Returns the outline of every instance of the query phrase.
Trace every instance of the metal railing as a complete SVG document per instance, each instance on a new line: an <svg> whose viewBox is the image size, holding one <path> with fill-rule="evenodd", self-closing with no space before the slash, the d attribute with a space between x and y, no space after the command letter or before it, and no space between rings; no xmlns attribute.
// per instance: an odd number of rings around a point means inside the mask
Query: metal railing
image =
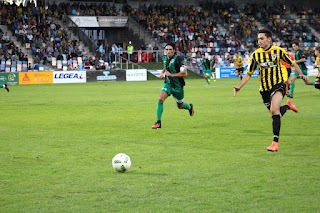
<svg viewBox="0 0 320 213"><path fill-rule="evenodd" d="M79 28L67 15L64 19L66 22L68 29L74 33L79 39L79 40L83 42L85 46L87 46L89 48L90 52L95 53L98 48L98 47L93 40L90 39L81 28Z"/></svg>
<svg viewBox="0 0 320 213"><path fill-rule="evenodd" d="M158 63L162 61L162 58L164 54L164 51L162 50L135 50L131 52L133 53L132 54L128 54L129 51L121 51L121 53L116 53L112 52L113 56L114 54L115 60L114 60L117 64L117 61L118 63L120 58L116 56L120 56L126 60L128 60L135 63L143 63L154 62Z"/></svg>
<svg viewBox="0 0 320 213"><path fill-rule="evenodd" d="M135 33L137 33L139 38L144 40L146 44L152 43L151 44L154 46L158 47L159 50L163 49L162 45L159 43L147 32L146 31L144 27L137 23L137 21L130 16L128 20L128 28L132 30Z"/></svg>

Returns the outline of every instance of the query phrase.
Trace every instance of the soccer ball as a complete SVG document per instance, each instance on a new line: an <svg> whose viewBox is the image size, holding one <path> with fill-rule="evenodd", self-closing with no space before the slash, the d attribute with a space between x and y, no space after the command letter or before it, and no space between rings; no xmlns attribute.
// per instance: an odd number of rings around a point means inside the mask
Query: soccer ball
<svg viewBox="0 0 320 213"><path fill-rule="evenodd" d="M118 153L120 154L115 155L112 160L112 165L115 170L122 173L125 172L130 169L131 165L131 161L129 156L123 153Z"/></svg>

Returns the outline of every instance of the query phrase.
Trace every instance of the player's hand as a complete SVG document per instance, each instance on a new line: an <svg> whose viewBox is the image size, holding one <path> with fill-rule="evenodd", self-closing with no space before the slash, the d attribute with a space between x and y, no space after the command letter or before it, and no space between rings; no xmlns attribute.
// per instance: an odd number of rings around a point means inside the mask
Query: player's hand
<svg viewBox="0 0 320 213"><path fill-rule="evenodd" d="M234 87L234 96L236 96L236 94L240 91L240 87L236 86L238 87Z"/></svg>
<svg viewBox="0 0 320 213"><path fill-rule="evenodd" d="M161 72L159 78L162 79L164 78L164 74L165 73Z"/></svg>
<svg viewBox="0 0 320 213"><path fill-rule="evenodd" d="M172 76L172 74L168 71L166 69L165 74L165 75L169 77L170 76Z"/></svg>
<svg viewBox="0 0 320 213"><path fill-rule="evenodd" d="M304 80L308 80L308 77L305 75L299 75L300 78Z"/></svg>

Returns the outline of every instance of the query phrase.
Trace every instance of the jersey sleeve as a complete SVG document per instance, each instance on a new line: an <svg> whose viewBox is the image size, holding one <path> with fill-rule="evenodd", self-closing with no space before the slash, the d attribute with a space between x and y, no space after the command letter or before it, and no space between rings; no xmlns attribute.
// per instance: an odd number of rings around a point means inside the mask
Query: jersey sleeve
<svg viewBox="0 0 320 213"><path fill-rule="evenodd" d="M306 56L302 50L301 51L300 49L299 54L300 59L305 58L306 60Z"/></svg>
<svg viewBox="0 0 320 213"><path fill-rule="evenodd" d="M255 71L257 67L257 63L254 57L255 55L255 53L252 53L250 57L249 62L247 69L247 74L252 75Z"/></svg>
<svg viewBox="0 0 320 213"><path fill-rule="evenodd" d="M166 58L168 56L164 55L162 58L163 64L163 69L166 69L166 62L165 64Z"/></svg>
<svg viewBox="0 0 320 213"><path fill-rule="evenodd" d="M291 58L287 52L282 49L281 51L282 55L281 53L281 59L285 62L291 66L294 66L295 63Z"/></svg>
<svg viewBox="0 0 320 213"><path fill-rule="evenodd" d="M176 60L176 64L179 68L180 67L184 65L184 63L181 57L179 56L177 56Z"/></svg>

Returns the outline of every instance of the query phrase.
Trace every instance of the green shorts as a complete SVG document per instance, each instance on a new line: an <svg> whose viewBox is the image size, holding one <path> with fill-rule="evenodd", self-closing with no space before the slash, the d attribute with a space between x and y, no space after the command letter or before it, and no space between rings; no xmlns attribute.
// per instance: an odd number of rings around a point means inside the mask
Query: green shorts
<svg viewBox="0 0 320 213"><path fill-rule="evenodd" d="M205 70L204 73L204 75L208 75L206 76L210 77L212 76L212 71L210 70Z"/></svg>
<svg viewBox="0 0 320 213"><path fill-rule="evenodd" d="M307 77L308 73L308 70L307 69L305 70L301 70L303 75L306 75ZM299 74L298 73L294 71L293 74L294 75L298 77L299 79Z"/></svg>
<svg viewBox="0 0 320 213"><path fill-rule="evenodd" d="M176 89L172 88L171 89L171 85L167 83L164 83L160 91L164 91L165 92L170 96L172 94L174 99L175 99L176 102L180 104L184 102L184 92L183 88Z"/></svg>

